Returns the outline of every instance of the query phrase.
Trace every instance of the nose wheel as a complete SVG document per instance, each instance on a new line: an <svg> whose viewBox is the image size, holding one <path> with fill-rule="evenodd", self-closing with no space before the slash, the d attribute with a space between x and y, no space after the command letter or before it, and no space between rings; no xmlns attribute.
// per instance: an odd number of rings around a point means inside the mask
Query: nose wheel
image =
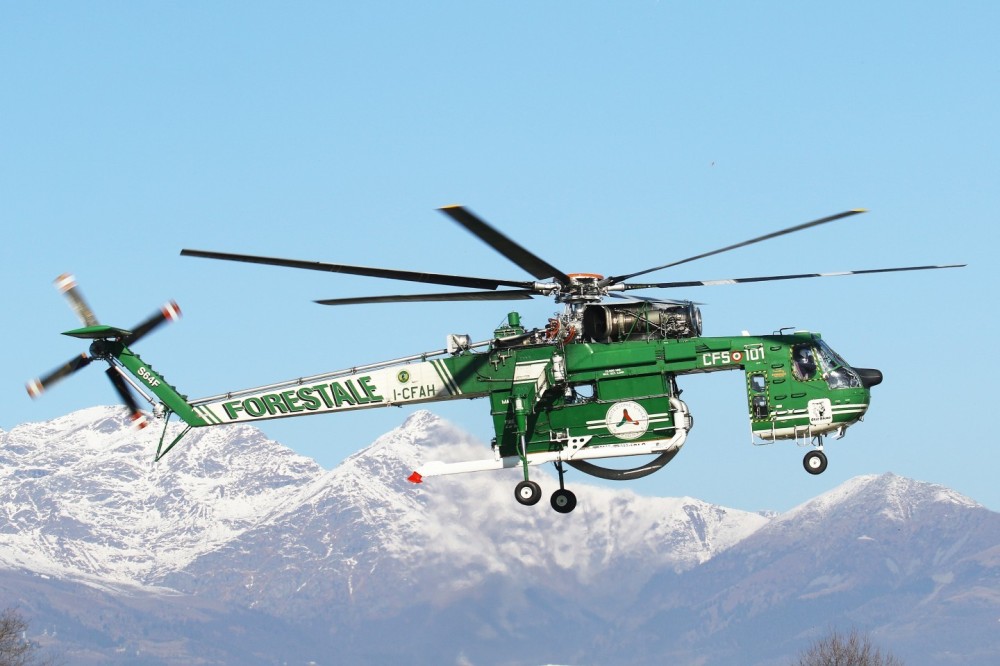
<svg viewBox="0 0 1000 666"><path fill-rule="evenodd" d="M803 465L806 471L814 475L818 475L822 473L826 470L828 463L827 458L821 449L808 452L803 459Z"/></svg>

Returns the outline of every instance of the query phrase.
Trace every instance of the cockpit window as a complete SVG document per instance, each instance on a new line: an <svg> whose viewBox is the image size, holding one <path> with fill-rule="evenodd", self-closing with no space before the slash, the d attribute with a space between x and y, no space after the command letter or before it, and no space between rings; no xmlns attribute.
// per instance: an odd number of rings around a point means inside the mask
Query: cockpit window
<svg viewBox="0 0 1000 666"><path fill-rule="evenodd" d="M792 357L793 373L796 378L802 381L808 381L815 378L817 371L817 365L812 346L808 344L799 344L792 347Z"/></svg>
<svg viewBox="0 0 1000 666"><path fill-rule="evenodd" d="M823 375L831 389L858 388L862 386L860 378L840 356L823 341L818 341L817 348Z"/></svg>
<svg viewBox="0 0 1000 666"><path fill-rule="evenodd" d="M817 340L815 344L800 344L792 347L792 363L794 376L801 381L808 381L822 377L831 389L858 388L862 386L861 380L855 371L833 350L823 340Z"/></svg>

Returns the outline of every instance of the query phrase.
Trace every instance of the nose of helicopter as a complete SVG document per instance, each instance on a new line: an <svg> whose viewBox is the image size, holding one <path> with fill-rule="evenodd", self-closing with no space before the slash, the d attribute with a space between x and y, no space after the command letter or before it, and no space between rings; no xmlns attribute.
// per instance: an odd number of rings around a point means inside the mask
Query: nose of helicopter
<svg viewBox="0 0 1000 666"><path fill-rule="evenodd" d="M853 368L858 375L864 387L868 389L879 384L883 381L883 375L881 371L877 369L861 368Z"/></svg>

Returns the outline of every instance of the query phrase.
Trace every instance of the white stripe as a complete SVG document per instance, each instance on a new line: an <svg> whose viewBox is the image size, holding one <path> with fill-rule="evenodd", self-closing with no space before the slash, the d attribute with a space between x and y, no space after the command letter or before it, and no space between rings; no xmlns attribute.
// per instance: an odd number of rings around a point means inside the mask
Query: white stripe
<svg viewBox="0 0 1000 666"><path fill-rule="evenodd" d="M668 413L661 413L650 415L647 420L648 425L658 424L671 421L673 417ZM608 428L607 424L605 420L587 421L587 429L590 430Z"/></svg>
<svg viewBox="0 0 1000 666"><path fill-rule="evenodd" d="M222 420L206 405L200 405L195 407L196 412L205 420L213 424L221 424Z"/></svg>
<svg viewBox="0 0 1000 666"><path fill-rule="evenodd" d="M806 413L798 413L794 414L790 414L782 416L777 416L771 420L773 421L787 421L797 419L808 419L809 415ZM835 411L834 416L846 415L854 413L863 412L863 409L844 409L846 410Z"/></svg>
<svg viewBox="0 0 1000 666"><path fill-rule="evenodd" d="M668 420L671 416L671 412L667 412L663 413L658 413L648 414L648 418L651 422L655 420L657 421ZM600 419L596 420L590 420L585 423L589 426L590 425L601 424L605 423L605 419Z"/></svg>
<svg viewBox="0 0 1000 666"><path fill-rule="evenodd" d="M432 361L432 363L437 370L443 381L444 381L445 387L451 395L461 395L462 392L458 385L455 381L450 371L443 361L439 360Z"/></svg>

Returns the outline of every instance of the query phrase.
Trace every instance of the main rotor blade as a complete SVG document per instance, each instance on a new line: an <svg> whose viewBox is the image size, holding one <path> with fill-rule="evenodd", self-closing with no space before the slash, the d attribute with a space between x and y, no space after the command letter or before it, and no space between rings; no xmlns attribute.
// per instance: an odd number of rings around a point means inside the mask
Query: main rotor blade
<svg viewBox="0 0 1000 666"><path fill-rule="evenodd" d="M178 304L174 301L170 301L162 306L158 312L132 330L131 334L122 341L126 345L130 346L162 324L169 321L173 321L180 318L181 312Z"/></svg>
<svg viewBox="0 0 1000 666"><path fill-rule="evenodd" d="M562 285L567 287L571 282L569 276L509 238L491 226L467 209L459 205L441 207L439 210L450 217L517 265L539 280L552 278Z"/></svg>
<svg viewBox="0 0 1000 666"><path fill-rule="evenodd" d="M91 363L93 359L85 354L81 354L43 377L38 379L35 379L27 383L26 388L28 393L32 398L36 398L47 389L62 379L85 367Z"/></svg>
<svg viewBox="0 0 1000 666"><path fill-rule="evenodd" d="M630 274L606 278L601 282L604 286L616 284L635 277L722 253L788 234L834 221L861 213L868 212L864 209L854 209L801 224L718 249L666 264Z"/></svg>
<svg viewBox="0 0 1000 666"><path fill-rule="evenodd" d="M677 288L703 286L712 286L762 282L811 278L896 272L942 269L963 267L967 264L954 264L950 265L934 265L860 270L822 273L812 273L727 279L698 281L683 281L645 284L627 283L623 286L627 290L653 288Z"/></svg>
<svg viewBox="0 0 1000 666"><path fill-rule="evenodd" d="M148 424L137 403L130 391L125 381L113 365L105 371L123 402L130 412L134 427L138 429L145 428Z"/></svg>
<svg viewBox="0 0 1000 666"><path fill-rule="evenodd" d="M412 302L472 301L494 301L531 299L535 292L529 289L519 290L442 293L430 294L396 295L317 300L316 303L324 305L345 305L383 303Z"/></svg>
<svg viewBox="0 0 1000 666"><path fill-rule="evenodd" d="M91 309L82 296L79 290L74 276L69 273L65 273L56 278L55 285L59 291L66 296L77 315L85 326L97 326L99 322Z"/></svg>
<svg viewBox="0 0 1000 666"><path fill-rule="evenodd" d="M389 279L481 289L495 289L500 286L527 287L534 283L525 281L515 281L389 269L318 262L229 253L183 249L180 255L187 256L261 264Z"/></svg>

